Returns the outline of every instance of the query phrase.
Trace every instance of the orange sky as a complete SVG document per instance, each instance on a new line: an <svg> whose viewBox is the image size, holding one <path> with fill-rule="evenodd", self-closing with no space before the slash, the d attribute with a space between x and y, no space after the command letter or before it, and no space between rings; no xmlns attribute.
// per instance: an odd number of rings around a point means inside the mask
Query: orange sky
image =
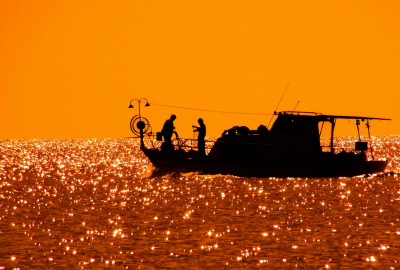
<svg viewBox="0 0 400 270"><path fill-rule="evenodd" d="M393 118L390 122L373 122L372 135L400 134L399 118L400 84L400 1L147 1L31 1L0 1L0 139L27 138L121 138L131 136L129 120L138 110L127 108L131 99L144 97L155 103L214 110L266 113L273 113L289 80L290 85L278 110L292 110L299 99L297 110L314 111L330 114L371 116ZM201 116L207 126L208 136L219 136L223 130L236 125L246 125L254 129L260 124L268 124L270 116L216 114L152 106L143 108L143 115L149 119L155 131L160 131L164 122L173 112L178 117L175 124L181 137L192 137L192 126ZM356 126L342 120L337 127L337 135L356 135Z"/></svg>

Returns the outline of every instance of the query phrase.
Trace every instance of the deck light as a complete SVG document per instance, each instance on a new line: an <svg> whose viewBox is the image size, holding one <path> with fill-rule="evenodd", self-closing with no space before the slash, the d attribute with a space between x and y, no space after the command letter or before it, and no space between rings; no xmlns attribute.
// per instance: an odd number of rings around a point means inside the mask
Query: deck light
<svg viewBox="0 0 400 270"><path fill-rule="evenodd" d="M134 108L133 104L132 106L132 101L136 100L137 101L139 106L139 111L140 109L140 104L142 100L145 100L146 102L145 106L147 107L151 106L150 105L146 98L142 98L140 99L132 99L128 108Z"/></svg>
<svg viewBox="0 0 400 270"><path fill-rule="evenodd" d="M147 99L146 98L142 98L140 99L132 99L130 102L130 104L128 108L134 108L134 106L132 104L133 101L136 100L138 102L139 112L139 118L141 121L141 113L140 106L142 102L142 100L144 100L143 102L146 101L145 107L149 107L150 105Z"/></svg>

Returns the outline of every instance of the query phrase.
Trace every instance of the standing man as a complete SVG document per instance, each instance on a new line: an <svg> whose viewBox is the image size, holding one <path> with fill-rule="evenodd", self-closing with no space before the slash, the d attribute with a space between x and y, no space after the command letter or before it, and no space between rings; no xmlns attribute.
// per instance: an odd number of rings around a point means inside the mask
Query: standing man
<svg viewBox="0 0 400 270"><path fill-rule="evenodd" d="M198 150L200 155L205 155L205 141L204 141L206 134L206 127L202 118L200 118L199 117L198 122L200 126L199 127L195 126L192 126L196 129L193 131L197 131L198 133Z"/></svg>
<svg viewBox="0 0 400 270"><path fill-rule="evenodd" d="M174 128L173 122L176 118L176 116L175 115L171 115L170 119L166 120L166 121L161 132L164 138L165 143L170 145L172 144L172 140L171 140L173 132L178 138L178 134L175 130L175 126Z"/></svg>

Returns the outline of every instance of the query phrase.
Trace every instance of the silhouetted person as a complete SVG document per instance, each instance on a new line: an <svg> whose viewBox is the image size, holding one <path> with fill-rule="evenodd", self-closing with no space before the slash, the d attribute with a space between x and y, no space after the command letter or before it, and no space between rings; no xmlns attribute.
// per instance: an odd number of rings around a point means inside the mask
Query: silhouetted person
<svg viewBox="0 0 400 270"><path fill-rule="evenodd" d="M172 144L172 139L171 141L172 135L173 134L175 134L177 138L178 137L178 133L175 130L175 126L174 128L173 122L176 118L176 116L175 115L171 115L170 119L166 120L166 121L161 132L164 138L165 143L168 144Z"/></svg>
<svg viewBox="0 0 400 270"><path fill-rule="evenodd" d="M200 155L205 155L205 141L204 141L206 134L206 127L204 123L202 118L200 118L199 117L198 122L200 126L199 127L195 126L192 126L196 129L193 131L197 131L198 133L198 150Z"/></svg>

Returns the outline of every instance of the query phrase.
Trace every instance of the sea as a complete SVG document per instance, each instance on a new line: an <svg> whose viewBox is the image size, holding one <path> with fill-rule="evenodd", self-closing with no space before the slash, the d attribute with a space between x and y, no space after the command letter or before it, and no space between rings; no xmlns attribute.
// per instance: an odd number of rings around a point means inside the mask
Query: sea
<svg viewBox="0 0 400 270"><path fill-rule="evenodd" d="M197 173L152 177L152 165L139 149L139 140L132 139L0 140L0 269L400 269L400 136L371 137L375 160L390 159L386 173L353 177L325 178L244 178L227 175L201 175ZM336 137L334 143L345 148L354 146L355 137Z"/></svg>

